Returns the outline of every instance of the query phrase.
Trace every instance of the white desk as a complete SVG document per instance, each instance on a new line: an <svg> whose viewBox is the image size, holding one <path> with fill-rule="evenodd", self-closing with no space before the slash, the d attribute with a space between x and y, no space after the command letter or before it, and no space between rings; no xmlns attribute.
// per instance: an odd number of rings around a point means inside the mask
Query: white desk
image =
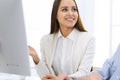
<svg viewBox="0 0 120 80"><path fill-rule="evenodd" d="M40 78L36 76L25 76L27 77L23 76L13 75L10 74L0 73L0 80L40 80Z"/></svg>
<svg viewBox="0 0 120 80"><path fill-rule="evenodd" d="M38 76L35 69L31 69L31 76L23 76L10 74L4 73L0 73L0 80L40 80L40 76L39 78Z"/></svg>

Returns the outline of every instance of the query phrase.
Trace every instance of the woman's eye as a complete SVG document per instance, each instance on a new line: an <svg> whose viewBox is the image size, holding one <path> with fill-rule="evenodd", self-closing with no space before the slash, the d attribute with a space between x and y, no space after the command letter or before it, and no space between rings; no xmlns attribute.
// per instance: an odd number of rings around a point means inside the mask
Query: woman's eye
<svg viewBox="0 0 120 80"><path fill-rule="evenodd" d="M77 8L72 8L73 13L74 12L78 11Z"/></svg>
<svg viewBox="0 0 120 80"><path fill-rule="evenodd" d="M68 11L69 10L65 8L61 10L63 11L64 12Z"/></svg>

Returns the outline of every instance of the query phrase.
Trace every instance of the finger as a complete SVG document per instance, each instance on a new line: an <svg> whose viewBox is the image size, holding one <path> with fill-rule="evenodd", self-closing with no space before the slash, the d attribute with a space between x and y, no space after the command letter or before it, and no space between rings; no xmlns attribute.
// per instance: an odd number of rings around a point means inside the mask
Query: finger
<svg viewBox="0 0 120 80"><path fill-rule="evenodd" d="M71 80L73 79L67 76L65 79L66 80Z"/></svg>
<svg viewBox="0 0 120 80"><path fill-rule="evenodd" d="M33 54L36 54L36 52L34 48L30 46L28 46L29 52L30 55L33 56Z"/></svg>
<svg viewBox="0 0 120 80"><path fill-rule="evenodd" d="M44 77L48 79L54 79L56 77L54 75L50 74L46 74Z"/></svg>
<svg viewBox="0 0 120 80"><path fill-rule="evenodd" d="M58 76L57 79L58 80L66 80L68 76L66 74L62 74Z"/></svg>

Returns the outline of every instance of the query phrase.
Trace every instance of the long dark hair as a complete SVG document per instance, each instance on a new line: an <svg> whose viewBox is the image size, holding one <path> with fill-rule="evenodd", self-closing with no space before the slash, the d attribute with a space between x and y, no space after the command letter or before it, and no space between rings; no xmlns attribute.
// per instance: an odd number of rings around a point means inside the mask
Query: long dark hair
<svg viewBox="0 0 120 80"><path fill-rule="evenodd" d="M51 27L50 34L57 33L58 32L60 28L59 23L57 19L57 14L58 10L61 0L55 0L53 5L51 17ZM85 32L86 32L86 31L82 23L79 13L79 10L78 12L78 18L77 22L74 27L75 28L80 31ZM78 9L77 5L75 1L76 0L72 0L74 1L77 8Z"/></svg>

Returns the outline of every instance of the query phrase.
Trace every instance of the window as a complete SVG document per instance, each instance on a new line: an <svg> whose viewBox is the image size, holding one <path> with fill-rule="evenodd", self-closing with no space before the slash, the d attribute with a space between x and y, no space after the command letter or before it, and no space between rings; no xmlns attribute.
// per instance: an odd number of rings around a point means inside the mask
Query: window
<svg viewBox="0 0 120 80"><path fill-rule="evenodd" d="M120 42L120 36L119 38L120 32L120 0L95 0L94 15L95 13L94 18L95 19L94 22L95 31L96 43L96 53L94 61L94 65L100 67L101 67L106 59L107 58L111 57L115 52L117 47Z"/></svg>
<svg viewBox="0 0 120 80"><path fill-rule="evenodd" d="M94 66L101 67L106 59L107 58L109 57L110 49L110 0L94 0L94 6L95 4L94 11L94 33L96 40L96 52L94 60L94 64L93 64Z"/></svg>

